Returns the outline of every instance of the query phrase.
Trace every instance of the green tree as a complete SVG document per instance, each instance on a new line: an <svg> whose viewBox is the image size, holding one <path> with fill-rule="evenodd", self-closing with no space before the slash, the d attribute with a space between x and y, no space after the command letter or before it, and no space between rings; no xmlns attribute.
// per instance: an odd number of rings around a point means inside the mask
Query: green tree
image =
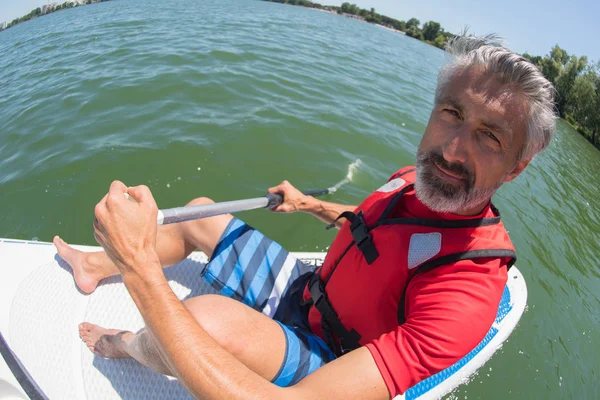
<svg viewBox="0 0 600 400"><path fill-rule="evenodd" d="M555 84L565 65L569 60L568 53L557 45L555 45L551 50L549 55L540 60L537 65L546 78Z"/></svg>
<svg viewBox="0 0 600 400"><path fill-rule="evenodd" d="M423 26L422 32L425 40L432 41L432 42L437 38L440 33L441 29L441 27L440 23L433 21L427 21Z"/></svg>
<svg viewBox="0 0 600 400"><path fill-rule="evenodd" d="M424 40L423 32L417 27L413 25L411 25L406 31L406 35L410 37L415 38L420 40Z"/></svg>
<svg viewBox="0 0 600 400"><path fill-rule="evenodd" d="M419 28L420 24L420 22L419 20L415 18L412 18L406 22L406 26L407 30L412 27Z"/></svg>
<svg viewBox="0 0 600 400"><path fill-rule="evenodd" d="M521 55L535 65L539 67L540 64L543 58L540 56L533 56L529 54L527 52Z"/></svg>
<svg viewBox="0 0 600 400"><path fill-rule="evenodd" d="M550 56L551 58L559 63L564 66L570 59L568 53L557 45L556 45L551 49Z"/></svg>
<svg viewBox="0 0 600 400"><path fill-rule="evenodd" d="M447 39L445 35L441 34L439 34L435 39L433 44L437 47L441 49L444 49L447 43Z"/></svg>
<svg viewBox="0 0 600 400"><path fill-rule="evenodd" d="M560 73L556 79L555 86L557 93L556 104L557 102L557 108L561 116L565 118L566 112L573 113L573 107L567 102L571 96L571 92L577 78L585 68L587 64L587 56L578 57L573 55L570 60Z"/></svg>
<svg viewBox="0 0 600 400"><path fill-rule="evenodd" d="M406 22L404 21L398 21L396 20L393 24L395 29L402 31L406 31L407 27Z"/></svg>
<svg viewBox="0 0 600 400"><path fill-rule="evenodd" d="M589 66L585 72L578 76L572 88L568 101L569 104L572 109L572 114L577 123L586 130L592 143L596 145L596 136L600 130L600 73L600 63L594 68Z"/></svg>
<svg viewBox="0 0 600 400"><path fill-rule="evenodd" d="M589 70L577 77L573 86L568 100L573 109L573 116L577 122L579 124L585 127L590 127L589 122L594 112L596 99L596 95L598 76L591 70Z"/></svg>

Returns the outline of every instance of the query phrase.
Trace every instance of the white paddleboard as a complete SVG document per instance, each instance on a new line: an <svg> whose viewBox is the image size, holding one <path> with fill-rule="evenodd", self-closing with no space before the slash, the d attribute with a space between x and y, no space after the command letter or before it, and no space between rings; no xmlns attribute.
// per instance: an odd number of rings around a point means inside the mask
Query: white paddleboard
<svg viewBox="0 0 600 400"><path fill-rule="evenodd" d="M0 400L30 399L192 399L177 380L154 372L131 360L111 360L93 355L78 337L78 323L88 321L106 327L136 331L144 326L143 320L119 277L108 278L88 297L77 290L68 265L57 256L55 248L51 243L0 239L0 335ZM463 384L488 360L513 331L525 309L527 297L526 283L517 267L512 267L494 324L480 344L456 364L421 382L395 399L438 399ZM207 261L204 254L196 252L182 262L165 270L165 274L176 295L181 299L216 292L200 278L201 265ZM323 261L325 253L292 253L307 263L320 265ZM96 251L97 247L74 246L85 251Z"/></svg>

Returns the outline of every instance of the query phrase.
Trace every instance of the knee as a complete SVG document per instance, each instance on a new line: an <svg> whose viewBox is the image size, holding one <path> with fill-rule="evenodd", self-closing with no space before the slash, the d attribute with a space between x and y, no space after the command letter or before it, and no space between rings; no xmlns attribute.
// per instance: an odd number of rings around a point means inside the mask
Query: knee
<svg viewBox="0 0 600 400"><path fill-rule="evenodd" d="M231 320L231 314L223 311L229 307L225 304L228 299L219 295L203 295L186 300L184 304L188 311L192 314L203 330L223 347L234 355L243 350L239 348L240 344L239 339L239 333L236 329L240 321Z"/></svg>
<svg viewBox="0 0 600 400"><path fill-rule="evenodd" d="M186 205L188 206L192 206L203 205L212 204L216 203L211 199L206 197L200 197L192 200Z"/></svg>

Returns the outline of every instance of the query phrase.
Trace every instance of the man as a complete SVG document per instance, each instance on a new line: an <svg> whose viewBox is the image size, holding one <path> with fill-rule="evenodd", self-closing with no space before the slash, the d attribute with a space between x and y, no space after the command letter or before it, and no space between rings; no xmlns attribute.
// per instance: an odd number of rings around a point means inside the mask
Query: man
<svg viewBox="0 0 600 400"><path fill-rule="evenodd" d="M119 272L148 327L139 334L106 329L85 322L80 327L80 335L92 351L107 357L131 357L162 373L173 375L197 398L310 398L383 399L397 396L420 381L456 362L479 343L493 322L510 266L515 261L514 250L490 199L501 184L517 178L534 156L548 146L555 128L552 85L526 60L497 45L492 38L458 37L448 45L454 60L440 72L434 107L417 154L416 168L403 168L358 207L323 202L303 195L286 181L268 191L284 195L284 203L274 211L283 212L305 211L341 229L322 267L316 272L294 259L276 243L229 215L156 228L157 207L147 186L128 187L116 180L96 208L95 237L107 252L87 254L77 252L55 237L58 253L72 265L77 283L84 292L92 292L100 279ZM225 296L201 296L182 303L174 296L160 268L180 261L197 247L211 257L202 275ZM209 199L198 199L189 204L206 204ZM125 191L138 202L126 201Z"/></svg>

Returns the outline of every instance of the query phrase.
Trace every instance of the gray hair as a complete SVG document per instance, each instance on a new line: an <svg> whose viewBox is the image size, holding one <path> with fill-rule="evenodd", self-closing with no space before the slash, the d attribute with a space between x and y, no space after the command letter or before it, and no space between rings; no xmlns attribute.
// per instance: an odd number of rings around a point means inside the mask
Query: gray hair
<svg viewBox="0 0 600 400"><path fill-rule="evenodd" d="M466 67L477 66L484 66L488 72L499 75L500 79L505 83L514 85L529 99L529 111L525 144L519 154L518 160L526 160L532 158L546 148L553 137L556 127L555 103L554 102L555 90L552 83L548 81L535 65L526 59L502 46L500 37L492 34L483 37L467 36L463 34L450 39L445 49L452 57L451 63L443 67L438 76L438 83L435 100L437 104L446 86L455 74Z"/></svg>

